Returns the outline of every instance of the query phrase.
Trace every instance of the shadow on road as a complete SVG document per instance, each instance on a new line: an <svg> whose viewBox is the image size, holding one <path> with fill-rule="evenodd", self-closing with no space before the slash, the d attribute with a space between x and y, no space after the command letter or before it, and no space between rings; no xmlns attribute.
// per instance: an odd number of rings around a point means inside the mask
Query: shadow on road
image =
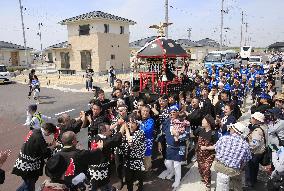
<svg viewBox="0 0 284 191"><path fill-rule="evenodd" d="M51 101L41 101L40 104L52 104L56 102L55 100Z"/></svg>
<svg viewBox="0 0 284 191"><path fill-rule="evenodd" d="M47 96L39 96L40 99L51 99L55 97Z"/></svg>

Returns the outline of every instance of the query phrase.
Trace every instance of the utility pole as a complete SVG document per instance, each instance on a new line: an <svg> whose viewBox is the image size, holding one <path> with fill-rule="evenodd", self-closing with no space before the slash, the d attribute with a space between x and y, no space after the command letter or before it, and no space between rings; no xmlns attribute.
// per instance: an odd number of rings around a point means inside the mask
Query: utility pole
<svg viewBox="0 0 284 191"><path fill-rule="evenodd" d="M246 45L247 45L248 37L248 23L247 22L245 23L246 31L245 44Z"/></svg>
<svg viewBox="0 0 284 191"><path fill-rule="evenodd" d="M25 64L29 66L27 52L26 38L25 33L25 29L23 17L23 8L21 0L19 0L20 9L21 19L23 34L24 43L25 53L24 52L25 58Z"/></svg>
<svg viewBox="0 0 284 191"><path fill-rule="evenodd" d="M39 29L38 27L39 31L37 34L39 37L40 41L41 55L41 61L43 65L43 50L42 41L42 37L41 28L43 25L44 24L40 23L38 25Z"/></svg>
<svg viewBox="0 0 284 191"><path fill-rule="evenodd" d="M221 24L220 39L220 50L222 50L223 46L223 24L224 10L224 0L220 0L222 1L221 6Z"/></svg>
<svg viewBox="0 0 284 191"><path fill-rule="evenodd" d="M168 0L165 0L165 23L168 24L169 23L168 12ZM168 37L168 26L166 26L164 30L165 30L165 35L167 39Z"/></svg>
<svg viewBox="0 0 284 191"><path fill-rule="evenodd" d="M188 30L188 40L191 40L191 34L192 28L188 28L187 32Z"/></svg>
<svg viewBox="0 0 284 191"><path fill-rule="evenodd" d="M242 47L243 41L243 15L244 15L242 10L241 24L241 34L240 47Z"/></svg>

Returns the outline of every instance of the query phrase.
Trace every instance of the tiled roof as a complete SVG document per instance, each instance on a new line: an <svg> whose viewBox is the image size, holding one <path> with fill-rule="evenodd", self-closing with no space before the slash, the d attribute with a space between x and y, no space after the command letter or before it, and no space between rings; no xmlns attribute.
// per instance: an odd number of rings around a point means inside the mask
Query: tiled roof
<svg viewBox="0 0 284 191"><path fill-rule="evenodd" d="M128 45L132 48L140 48L144 46L146 46L144 45L148 42L150 42L158 37L154 36L150 36L152 37L149 37L138 40L132 42Z"/></svg>
<svg viewBox="0 0 284 191"><path fill-rule="evenodd" d="M107 13L99 11L94 11L92 12L86 13L81 15L66 19L59 22L59 24L65 25L66 24L70 22L73 22L85 20L100 19L104 19L116 21L128 22L128 23L133 25L137 23L136 22L128 19L117 16Z"/></svg>
<svg viewBox="0 0 284 191"><path fill-rule="evenodd" d="M202 45L198 43L197 43L194 41L192 41L188 39L180 39L176 40L176 43L180 44L181 46L185 48L194 47L201 47Z"/></svg>
<svg viewBox="0 0 284 191"><path fill-rule="evenodd" d="M25 50L25 47L23 46L11 43L10 42L0 41L0 50L1 48L12 49L21 50ZM32 48L27 47L27 50L32 50Z"/></svg>
<svg viewBox="0 0 284 191"><path fill-rule="evenodd" d="M64 41L66 42L62 42L48 47L46 49L62 48L67 48L69 44L68 45L68 41Z"/></svg>
<svg viewBox="0 0 284 191"><path fill-rule="evenodd" d="M284 42L278 42L274 43L268 46L270 47L267 48L273 48L284 47Z"/></svg>
<svg viewBox="0 0 284 191"><path fill-rule="evenodd" d="M204 38L206 39L203 39L195 42L201 45L202 46L217 47L221 46L220 45L219 43L214 40L208 38Z"/></svg>
<svg viewBox="0 0 284 191"><path fill-rule="evenodd" d="M181 45L183 48L196 47L202 47L206 46L211 47L219 47L219 43L211 39L207 38L197 41L193 41L186 39L181 39L175 40L176 43ZM149 37L135 41L132 42L128 45L132 48L137 48L145 46L146 43L151 41L158 37L155 36L150 36L152 37Z"/></svg>

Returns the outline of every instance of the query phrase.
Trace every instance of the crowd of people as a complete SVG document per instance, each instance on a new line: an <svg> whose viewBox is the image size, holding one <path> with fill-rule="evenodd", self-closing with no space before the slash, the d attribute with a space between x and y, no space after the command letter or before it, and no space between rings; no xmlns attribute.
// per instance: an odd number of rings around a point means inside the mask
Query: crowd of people
<svg viewBox="0 0 284 191"><path fill-rule="evenodd" d="M43 175L43 168L48 179L42 183L40 191L97 190L107 191L121 189L125 186L130 191L137 185L139 191L143 190L143 182L152 170L152 161L161 158L164 162L165 167L159 167L162 171L158 177L162 179L174 179L172 186L174 189L179 187L181 180L181 166L197 161L201 179L207 190L211 190L211 168L213 164L217 174L216 191L231 189L237 191L254 187L256 183L260 165L271 175L268 188L271 189L283 186L284 176L284 94L276 93L274 75L280 71L282 64L274 64L266 71L260 66L242 64L240 68L212 67L198 71L186 69L181 76L181 80L185 83L190 83L192 88L167 95L160 95L158 99L154 99L147 93L141 93L139 87L131 87L130 82L116 79L110 99L106 99L104 90L100 89L89 103L90 109L86 111L81 111L79 117L73 119L65 113L58 118L57 124L49 123L48 118L37 111L37 105L30 105L28 109L26 125L30 128L15 164L12 173L23 178L23 183L17 191L33 191L38 178ZM84 128L88 130L88 149L84 150L78 143L76 134ZM253 100L249 124L245 123L242 117L247 100L250 96ZM111 176L115 176L121 181L117 189L111 185ZM48 141L47 136L52 136L52 142ZM242 178L246 180L242 186Z"/></svg>

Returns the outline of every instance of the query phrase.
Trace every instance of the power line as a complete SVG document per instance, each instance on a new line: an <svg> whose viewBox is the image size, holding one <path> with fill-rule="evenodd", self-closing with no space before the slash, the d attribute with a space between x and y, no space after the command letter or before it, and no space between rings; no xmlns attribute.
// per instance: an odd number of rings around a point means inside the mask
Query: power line
<svg viewBox="0 0 284 191"><path fill-rule="evenodd" d="M191 15L193 14L189 12L179 8L175 7L172 5L170 5L170 8L174 9L180 12L186 14Z"/></svg>

